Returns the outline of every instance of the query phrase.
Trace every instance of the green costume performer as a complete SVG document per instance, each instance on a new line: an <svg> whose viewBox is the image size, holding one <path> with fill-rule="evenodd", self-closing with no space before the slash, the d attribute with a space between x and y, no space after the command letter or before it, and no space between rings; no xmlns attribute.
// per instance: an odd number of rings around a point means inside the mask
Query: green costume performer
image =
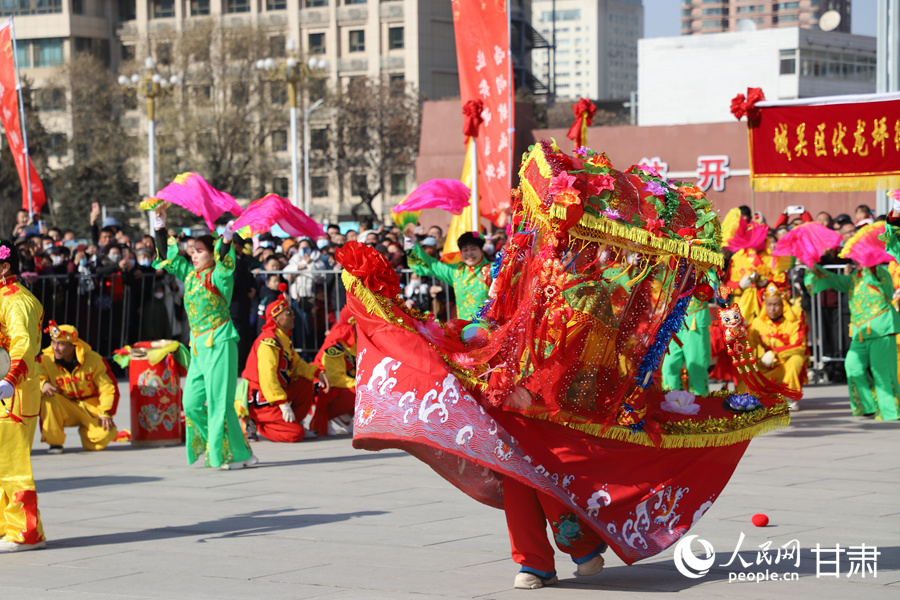
<svg viewBox="0 0 900 600"><path fill-rule="evenodd" d="M234 402L237 378L238 333L230 318L229 309L234 283L235 254L232 244L217 240L214 251L215 263L198 271L179 253L177 244L173 238L168 238L166 261L156 261L154 267L163 268L185 283L184 305L189 319L191 334L192 359L188 369L183 398L186 426L186 446L188 463L192 464L205 452L207 466L226 469L243 467L253 457L234 408ZM157 232L157 240L166 240L165 229Z"/></svg>
<svg viewBox="0 0 900 600"><path fill-rule="evenodd" d="M482 275L482 268L490 264L486 258L482 257L482 261L477 265L471 267L467 266L461 261L455 264L446 264L427 254L417 242L408 258L408 264L413 271L421 276L432 276L452 285L456 296L458 318L470 321L474 320L478 311L488 296L488 286Z"/></svg>
<svg viewBox="0 0 900 600"><path fill-rule="evenodd" d="M683 388L681 377L682 366L686 365L690 392L699 395L708 396L708 370L711 354L709 327L711 323L708 301L692 298L687 308L685 321L677 334L678 339L682 345L678 345L674 339L670 342L668 351L664 358L662 369L662 387L667 390L679 390Z"/></svg>
<svg viewBox="0 0 900 600"><path fill-rule="evenodd" d="M897 377L897 349L895 336L900 330L900 316L891 303L893 288L889 271L882 265L872 268L863 268L850 275L830 273L818 268L807 273L805 283L813 286L813 292L818 293L825 289L832 289L849 295L849 303L851 316L850 333L852 339L845 361L845 369L848 381L852 415L868 415L874 413L877 420L897 420L900 395L900 384Z"/></svg>

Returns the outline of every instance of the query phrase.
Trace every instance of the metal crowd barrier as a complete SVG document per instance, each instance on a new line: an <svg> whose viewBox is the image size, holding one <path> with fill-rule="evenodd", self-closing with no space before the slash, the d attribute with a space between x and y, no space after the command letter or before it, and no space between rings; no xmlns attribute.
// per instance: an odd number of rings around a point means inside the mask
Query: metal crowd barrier
<svg viewBox="0 0 900 600"><path fill-rule="evenodd" d="M97 276L78 273L26 276L22 280L43 305L45 326L50 320L75 326L83 340L104 357L110 358L116 349L140 341L169 338L188 342L189 328L181 301L184 286L169 274L140 273L136 271L126 275ZM302 291L301 295L292 298L292 305L298 317L294 333L294 346L306 357L313 358L324 341L325 334L339 319L341 310L347 302L339 270L291 272L281 271L259 271L260 275L277 274L290 280L293 292ZM244 344L250 345L256 337L261 323L257 324L259 296L250 299L247 315L233 315L246 322L236 323ZM436 278L424 277L419 285L440 285L446 300L443 320L451 318L450 287ZM414 274L411 270L404 270L399 274L404 293ZM43 333L42 348L50 344L49 335ZM155 298L154 291L165 291L162 299ZM237 294L247 290L234 290Z"/></svg>
<svg viewBox="0 0 900 600"><path fill-rule="evenodd" d="M188 342L189 332L186 316L180 302L183 286L168 274L156 274L96 276L74 273L70 274L33 276L22 278L44 307L46 324L50 320L77 326L82 338L104 357L111 357L116 349L142 340L170 338ZM289 279L293 306L298 317L293 340L298 351L311 360L323 343L326 333L339 318L346 299L339 270L317 271L259 271L258 276L273 274ZM808 316L810 353L810 368L815 372L815 382L824 380L827 364L843 362L850 342L848 331L849 311L846 295L833 291L810 295L811 308ZM419 300L419 309L430 310L421 298L430 299L427 289L434 285L442 286L445 301L442 321L452 318L450 285L431 277L419 277L420 292L410 297L406 292L414 274L410 269L399 272L404 298ZM258 297L250 300L248 323L236 323L245 345L252 344L258 332ZM843 265L828 265L823 268L842 273ZM161 288L166 291L163 300L154 297L154 292ZM49 336L44 334L43 347L49 346Z"/></svg>
<svg viewBox="0 0 900 600"><path fill-rule="evenodd" d="M844 363L850 340L848 327L849 323L849 308L847 295L834 290L811 294L810 302L811 306L808 317L809 332L808 339L810 347L810 367L815 374L815 378L810 380L810 384L827 381L826 366L830 363ZM844 265L820 265L821 268L838 273L843 273Z"/></svg>

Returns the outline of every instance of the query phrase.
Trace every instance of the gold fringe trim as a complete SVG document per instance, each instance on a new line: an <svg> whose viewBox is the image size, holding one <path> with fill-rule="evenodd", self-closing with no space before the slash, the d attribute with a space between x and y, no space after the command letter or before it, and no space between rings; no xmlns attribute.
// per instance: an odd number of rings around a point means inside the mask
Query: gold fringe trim
<svg viewBox="0 0 900 600"><path fill-rule="evenodd" d="M663 431L659 445L655 444L646 432L633 432L630 428L617 425L612 426L605 430L602 425L571 420L561 420L550 413L526 415L530 418L551 421L596 437L632 443L643 446L667 448L702 448L727 446L749 440L759 435L787 427L791 421L786 403L782 403L772 408L740 414L736 414L734 418L711 418L702 422L680 421L661 425ZM567 415L573 419L578 419L573 415Z"/></svg>
<svg viewBox="0 0 900 600"><path fill-rule="evenodd" d="M854 191L874 191L880 189L891 189L900 187L900 174L858 175L847 174L816 177L800 177L776 175L764 176L751 176L751 188L756 191L789 192L831 192Z"/></svg>
<svg viewBox="0 0 900 600"><path fill-rule="evenodd" d="M412 318L424 322L426 317L412 314L401 304L396 304L389 299L368 289L359 278L345 270L341 273L341 278L347 292L355 296L363 305L368 313L372 314L393 325L419 335L418 331L395 316L392 309L398 308ZM425 338L421 338L442 358L456 378L468 389L484 391L487 387L487 382L477 377L488 367L475 370L470 370L455 362L441 350Z"/></svg>
<svg viewBox="0 0 900 600"><path fill-rule="evenodd" d="M585 241L603 243L651 254L659 254L686 258L698 264L704 268L724 266L724 258L722 254L699 245L669 238L658 237L643 229L622 224L604 217L598 217L585 213L576 225L569 230L569 235ZM540 223L547 229L558 229L558 224L565 220L565 209L556 205L550 205L549 214L545 211L541 200L529 181L523 177L521 184L523 191L523 207L529 219Z"/></svg>

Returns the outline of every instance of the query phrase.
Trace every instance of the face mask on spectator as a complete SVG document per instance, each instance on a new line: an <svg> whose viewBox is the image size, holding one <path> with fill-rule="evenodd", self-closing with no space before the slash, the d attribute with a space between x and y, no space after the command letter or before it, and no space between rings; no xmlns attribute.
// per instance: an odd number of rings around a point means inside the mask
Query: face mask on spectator
<svg viewBox="0 0 900 600"><path fill-rule="evenodd" d="M160 300L164 298L164 292L160 291L157 291L153 293L155 298Z"/></svg>
<svg viewBox="0 0 900 600"><path fill-rule="evenodd" d="M304 248L300 248L299 253L300 254L304 256L309 255L311 252L311 248L307 247L302 247Z"/></svg>
<svg viewBox="0 0 900 600"><path fill-rule="evenodd" d="M329 244L328 240L321 239L323 240L319 240L316 242L317 246L320 250L326 248Z"/></svg>
<svg viewBox="0 0 900 600"><path fill-rule="evenodd" d="M151 261L149 259L145 258L141 258L140 260L139 258L138 264L143 267L146 267L151 265Z"/></svg>
<svg viewBox="0 0 900 600"><path fill-rule="evenodd" d="M44 251L46 252L50 250L54 247L53 243L47 243L43 245L43 246Z"/></svg>
<svg viewBox="0 0 900 600"><path fill-rule="evenodd" d="M263 241L259 243L259 247L266 248L272 247L272 243L268 241Z"/></svg>
<svg viewBox="0 0 900 600"><path fill-rule="evenodd" d="M51 261L52 259L52 264L55 266L61 265L63 262L63 257L60 255L53 255Z"/></svg>
<svg viewBox="0 0 900 600"><path fill-rule="evenodd" d="M107 256L109 260L116 263L120 261L121 259L121 255L117 253L111 253Z"/></svg>

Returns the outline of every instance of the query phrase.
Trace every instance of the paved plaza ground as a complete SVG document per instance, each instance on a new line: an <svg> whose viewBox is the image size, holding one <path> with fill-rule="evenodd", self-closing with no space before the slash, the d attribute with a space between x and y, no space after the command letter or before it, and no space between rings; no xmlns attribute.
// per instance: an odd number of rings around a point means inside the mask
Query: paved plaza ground
<svg viewBox="0 0 900 600"><path fill-rule="evenodd" d="M811 387L790 428L756 438L723 494L691 533L713 544L716 564L703 578L690 579L676 571L672 550L630 567L608 552L606 569L595 577L575 579L571 562L558 555L559 585L532 592L511 589L517 567L511 562L503 513L470 500L414 458L396 450L374 453L353 450L348 437L309 441L294 445L258 442L253 449L262 462L258 468L227 472L186 465L183 447L139 448L119 443L100 453L81 452L77 430L70 429L64 455L48 456L45 445L36 440L33 464L48 545L45 551L0 556L0 597L30 599L126 598L301 599L559 598L569 600L606 598L643 599L674 593L680 598L898 599L900 591L900 425L849 416L845 386ZM862 545L878 547L877 573L847 575L852 563L842 554L840 579L822 574L836 568L815 562L815 545L832 548L821 562L834 561L836 544L843 550ZM796 538L801 548L799 568L793 561L756 565L761 544L771 541L772 551ZM797 580L729 583L728 578L767 570L780 576L796 572ZM753 527L750 516L762 512L772 520L767 528ZM116 421L125 428L130 426L126 394ZM742 532L745 536L738 557L730 561ZM697 539L692 550L703 557Z"/></svg>

